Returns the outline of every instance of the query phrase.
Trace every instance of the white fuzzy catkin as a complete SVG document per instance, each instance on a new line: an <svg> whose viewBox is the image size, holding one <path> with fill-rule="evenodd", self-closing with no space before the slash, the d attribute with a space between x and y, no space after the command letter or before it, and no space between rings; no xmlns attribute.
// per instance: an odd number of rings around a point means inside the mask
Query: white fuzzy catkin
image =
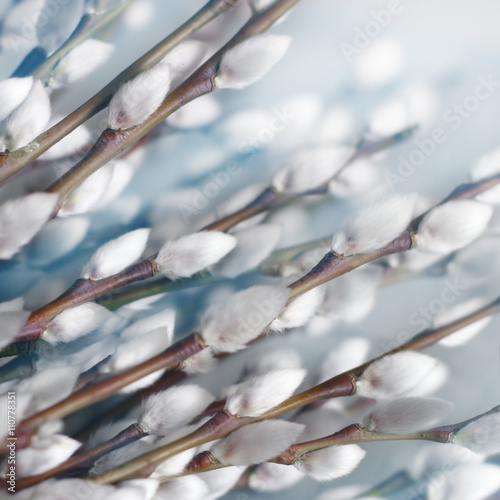
<svg viewBox="0 0 500 500"><path fill-rule="evenodd" d="M20 333L30 314L28 311L0 311L0 323L1 327L0 348L1 348L7 345Z"/></svg>
<svg viewBox="0 0 500 500"><path fill-rule="evenodd" d="M0 147L11 151L27 145L43 132L50 118L51 111L50 100L45 89L40 81L35 81L26 98L15 110L6 121L0 142Z"/></svg>
<svg viewBox="0 0 500 500"><path fill-rule="evenodd" d="M228 50L223 56L216 76L214 80L216 88L223 88L242 89L262 78L286 53L292 40L289 36L273 34L259 34L251 37Z"/></svg>
<svg viewBox="0 0 500 500"><path fill-rule="evenodd" d="M169 500L173 499L178 500L205 500L209 493L209 489L206 483L194 474L186 477L181 477L173 479L163 484L161 484L154 498L156 500Z"/></svg>
<svg viewBox="0 0 500 500"><path fill-rule="evenodd" d="M301 295L286 305L269 327L269 331L278 332L293 328L297 328L306 324L316 313L322 304L324 297L324 287L317 287Z"/></svg>
<svg viewBox="0 0 500 500"><path fill-rule="evenodd" d="M119 272L139 260L146 246L150 231L148 228L144 228L131 231L101 246L94 254L90 260L84 267L80 277L95 280L104 279Z"/></svg>
<svg viewBox="0 0 500 500"><path fill-rule="evenodd" d="M500 148L496 148L488 153L481 157L471 170L471 181L479 181L500 173ZM476 199L482 202L494 204L500 204L500 183L476 196Z"/></svg>
<svg viewBox="0 0 500 500"><path fill-rule="evenodd" d="M500 452L500 407L496 407L492 412L481 416L463 427L453 435L453 443L466 447L480 454L489 456L499 454Z"/></svg>
<svg viewBox="0 0 500 500"><path fill-rule="evenodd" d="M201 478L206 483L209 488L210 493L202 500L214 500L220 498L227 492L233 488L243 473L245 469L244 467L228 467L226 468L218 469L198 474L197 477Z"/></svg>
<svg viewBox="0 0 500 500"><path fill-rule="evenodd" d="M366 338L354 337L346 340L341 343L327 354L321 365L319 379L319 383L338 375L363 363L367 360L370 344Z"/></svg>
<svg viewBox="0 0 500 500"><path fill-rule="evenodd" d="M167 124L180 129L190 129L204 127L215 121L221 115L221 108L218 102L213 95L207 94L196 99L181 107L166 119Z"/></svg>
<svg viewBox="0 0 500 500"><path fill-rule="evenodd" d="M162 327L166 328L168 337L172 342L175 324L176 311L173 309L164 309L158 313L150 315L136 321L130 325L122 332L121 337L123 339L131 339L145 334Z"/></svg>
<svg viewBox="0 0 500 500"><path fill-rule="evenodd" d="M81 445L81 443L64 435L57 435L41 436L37 435L31 438L31 447L16 451L16 477L25 477L42 473L55 467L69 458Z"/></svg>
<svg viewBox="0 0 500 500"><path fill-rule="evenodd" d="M440 399L432 398L407 397L402 399L389 400L378 402L374 409L362 419L361 425L367 430L381 433L392 434L405 434L429 429L439 424L453 409L454 404Z"/></svg>
<svg viewBox="0 0 500 500"><path fill-rule="evenodd" d="M475 298L470 300L445 309L437 314L433 324L434 328L439 328L445 325L453 322L486 306L489 301L484 298ZM488 316L463 327L439 341L439 344L451 347L457 346L465 344L475 336L489 324L494 317Z"/></svg>
<svg viewBox="0 0 500 500"><path fill-rule="evenodd" d="M231 233L237 240L237 246L216 265L216 273L226 277L232 278L241 274L259 265L263 260L269 256L276 246L281 236L281 227L274 224L259 224L259 225L239 230Z"/></svg>
<svg viewBox="0 0 500 500"><path fill-rule="evenodd" d="M252 471L248 481L249 487L254 490L264 492L270 492L279 491L290 487L305 478L305 474L294 467L270 462L261 464Z"/></svg>
<svg viewBox="0 0 500 500"><path fill-rule="evenodd" d="M229 298L222 303L212 304L201 318L201 333L207 345L211 346L215 352L235 352L244 348L246 344L256 338L275 318L286 303L290 292L288 288L281 286L254 286L239 292Z"/></svg>
<svg viewBox="0 0 500 500"><path fill-rule="evenodd" d="M406 194L397 194L389 195L352 215L333 236L332 247L335 252L342 255L350 255L370 252L383 247L400 235L408 225L411 220L417 196L414 192Z"/></svg>
<svg viewBox="0 0 500 500"><path fill-rule="evenodd" d="M486 463L462 464L442 475L441 481L429 481L426 497L433 500L494 500L495 496L491 496L500 489L500 466Z"/></svg>
<svg viewBox="0 0 500 500"><path fill-rule="evenodd" d="M29 415L46 408L63 399L70 394L73 389L80 374L80 367L66 366L64 367L53 368L37 372L31 377L23 380L16 385L16 391L20 394L29 394L31 397L26 412Z"/></svg>
<svg viewBox="0 0 500 500"><path fill-rule="evenodd" d="M101 372L106 373L114 373L131 368L155 356L170 346L172 338L171 331L166 327L159 327L136 337L132 337L119 344L115 352L101 368Z"/></svg>
<svg viewBox="0 0 500 500"><path fill-rule="evenodd" d="M349 159L353 156L355 149L348 146L317 146L319 147L303 150L295 154L286 162L284 167L276 174L273 180L273 185L279 192L287 194L294 193L301 193L313 190L327 183Z"/></svg>
<svg viewBox="0 0 500 500"><path fill-rule="evenodd" d="M65 342L69 342L87 334L93 331L99 327L112 316L111 312L103 306L92 302L88 302L68 309L60 313L49 322L46 329L42 334L42 338L49 343Z"/></svg>
<svg viewBox="0 0 500 500"><path fill-rule="evenodd" d="M24 101L30 91L33 84L33 77L29 76L24 78L11 78L0 81L0 122L2 121Z"/></svg>
<svg viewBox="0 0 500 500"><path fill-rule="evenodd" d="M193 375L210 372L217 364L217 360L214 356L213 351L210 346L190 357L181 363L181 370L188 375Z"/></svg>
<svg viewBox="0 0 500 500"><path fill-rule="evenodd" d="M38 265L48 264L53 262L68 254L78 246L85 237L90 225L90 220L86 217L72 217L70 218L56 218L48 221L39 233L35 237L27 249L28 258L34 263Z"/></svg>
<svg viewBox="0 0 500 500"><path fill-rule="evenodd" d="M49 85L53 87L66 86L84 78L92 73L106 62L111 56L114 50L114 45L94 39L88 39L76 47L63 57L52 73Z"/></svg>
<svg viewBox="0 0 500 500"><path fill-rule="evenodd" d="M353 445L333 446L304 454L293 465L300 471L305 473L318 481L329 481L346 475L352 472L358 465L367 453L358 445L352 444Z"/></svg>
<svg viewBox="0 0 500 500"><path fill-rule="evenodd" d="M429 356L418 352L408 351L404 351L385 356L370 364L356 382L356 393L361 396L371 398L380 399L401 397L408 394L433 370L436 365L436 360Z"/></svg>
<svg viewBox="0 0 500 500"><path fill-rule="evenodd" d="M215 443L210 450L214 457L225 465L248 465L260 463L275 456L287 448L295 442L304 428L303 425L282 420L270 420L247 425L237 430Z"/></svg>
<svg viewBox="0 0 500 500"><path fill-rule="evenodd" d="M0 259L8 259L18 252L22 246L29 242L47 221L50 217L56 206L58 198L57 194L38 193L34 193L25 196L7 201L0 206Z"/></svg>
<svg viewBox="0 0 500 500"><path fill-rule="evenodd" d="M203 231L183 236L175 240L167 241L161 248L155 261L159 271L163 274L172 279L176 279L190 276L218 262L236 246L237 242L235 237L219 231Z"/></svg>
<svg viewBox="0 0 500 500"><path fill-rule="evenodd" d="M487 226L493 213L493 207L473 200L452 200L433 209L423 218L417 230L415 237L418 249L441 254L448 254L469 244L481 235Z"/></svg>
<svg viewBox="0 0 500 500"><path fill-rule="evenodd" d="M282 369L271 371L238 384L231 386L224 391L224 395L226 400L225 409L230 413L239 417L255 417L259 416L288 398L292 395L304 379L307 372L303 369Z"/></svg>
<svg viewBox="0 0 500 500"><path fill-rule="evenodd" d="M207 44L198 40L188 40L183 42L169 52L160 62L160 64L168 64L170 70L173 83L173 86L176 86L177 81L181 78L186 76L190 73L201 63L207 52ZM198 102L197 98L194 102Z"/></svg>
<svg viewBox="0 0 500 500"><path fill-rule="evenodd" d="M116 130L121 130L130 128L138 125L144 122L160 105L165 98L170 88L171 79L169 66L165 64L158 64L140 74L120 87L111 100L108 109L107 124L109 128Z"/></svg>
<svg viewBox="0 0 500 500"><path fill-rule="evenodd" d="M209 392L197 385L189 384L169 388L159 393L151 395L144 403L141 415L139 419L139 423L145 432L152 434L165 435L170 431L188 423L209 405L215 399Z"/></svg>
<svg viewBox="0 0 500 500"><path fill-rule="evenodd" d="M113 165L108 164L95 172L86 179L66 197L57 216L65 216L85 213L91 210L104 195L110 184L113 174Z"/></svg>

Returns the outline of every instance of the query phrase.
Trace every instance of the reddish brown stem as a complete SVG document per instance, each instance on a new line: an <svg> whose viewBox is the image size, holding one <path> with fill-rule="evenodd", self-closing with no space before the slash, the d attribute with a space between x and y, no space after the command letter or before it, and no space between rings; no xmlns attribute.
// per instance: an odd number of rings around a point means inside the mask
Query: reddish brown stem
<svg viewBox="0 0 500 500"><path fill-rule="evenodd" d="M21 490L33 486L51 478L70 475L77 475L88 471L99 458L111 452L143 438L146 435L137 424L132 424L113 438L94 448L72 457L58 466L43 473L18 480L16 484L16 490Z"/></svg>
<svg viewBox="0 0 500 500"><path fill-rule="evenodd" d="M29 444L29 438L33 430L49 420L61 418L89 405L97 402L111 395L132 383L146 376L163 369L174 368L181 362L205 348L202 338L195 332L179 341L160 354L124 372L112 376L77 392L65 399L21 422L17 427L18 443L19 450Z"/></svg>

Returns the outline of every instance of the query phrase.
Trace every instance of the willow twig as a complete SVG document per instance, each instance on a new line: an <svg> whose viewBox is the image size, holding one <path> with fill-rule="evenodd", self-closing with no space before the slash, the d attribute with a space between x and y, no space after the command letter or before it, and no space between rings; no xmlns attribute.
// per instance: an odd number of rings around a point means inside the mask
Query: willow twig
<svg viewBox="0 0 500 500"><path fill-rule="evenodd" d="M145 469L150 471L152 466L188 449L222 438L244 425L279 416L320 400L352 395L356 393L356 381L371 364L375 363L385 356L403 351L423 349L435 343L456 331L483 318L496 313L500 310L500 297L485 307L440 328L424 331L406 343L363 364L334 377L310 389L291 397L258 417L250 417L238 418L225 412L220 412L205 424L192 433L184 437L136 458L94 478L98 483L114 483L132 477Z"/></svg>
<svg viewBox="0 0 500 500"><path fill-rule="evenodd" d="M0 153L0 182L4 181L29 164L71 132L107 106L112 96L121 84L153 66L180 43L188 38L212 20L235 4L239 0L211 0L186 22L140 58L123 71L101 90L69 115L34 139L30 146L36 143L37 147L25 147L12 152Z"/></svg>

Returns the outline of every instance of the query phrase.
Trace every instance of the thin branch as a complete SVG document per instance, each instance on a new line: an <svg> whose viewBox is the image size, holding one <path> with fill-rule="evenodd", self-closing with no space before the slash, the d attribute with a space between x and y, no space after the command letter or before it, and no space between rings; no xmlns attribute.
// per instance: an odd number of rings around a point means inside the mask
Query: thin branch
<svg viewBox="0 0 500 500"><path fill-rule="evenodd" d="M248 424L279 416L320 400L352 395L356 393L355 382L369 366L384 357L401 351L422 349L435 343L456 331L483 318L496 313L500 310L500 297L487 306L440 328L423 332L404 344L365 363L332 378L312 388L292 397L258 417L250 417L238 418L223 412L218 413L210 420L191 434L162 447L151 451L94 478L98 483L114 483L132 477L145 469L149 471L154 465L188 449L222 438L237 429Z"/></svg>
<svg viewBox="0 0 500 500"><path fill-rule="evenodd" d="M29 164L71 132L107 106L112 96L121 84L156 64L175 47L195 33L209 22L233 6L239 0L211 0L185 23L123 71L101 90L69 115L33 140L32 144L37 144L37 148L27 147L9 153L0 153L0 182L4 181Z"/></svg>
<svg viewBox="0 0 500 500"><path fill-rule="evenodd" d="M160 106L141 124L126 130L116 130L106 129L86 156L71 169L59 179L46 189L46 192L59 194L59 202L56 213L65 197L94 172L128 148L181 107L197 98L212 92L215 88L213 83L221 58L226 51L247 38L265 31L270 27L300 0L279 0L267 9L251 18L232 39L203 64L189 77L167 96Z"/></svg>

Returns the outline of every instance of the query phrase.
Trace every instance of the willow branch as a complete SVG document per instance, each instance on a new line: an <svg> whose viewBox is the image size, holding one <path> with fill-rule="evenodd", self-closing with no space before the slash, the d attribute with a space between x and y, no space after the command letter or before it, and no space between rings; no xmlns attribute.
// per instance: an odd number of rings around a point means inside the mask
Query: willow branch
<svg viewBox="0 0 500 500"><path fill-rule="evenodd" d="M0 182L4 181L29 164L75 129L107 106L112 96L121 84L156 64L180 43L188 38L212 20L235 4L239 0L211 0L185 23L123 71L101 90L69 115L33 140L37 148L27 147L9 153L0 153Z"/></svg>
<svg viewBox="0 0 500 500"><path fill-rule="evenodd" d="M388 355L407 350L418 350L428 347L456 331L500 310L500 297L487 306L440 328L425 331L415 337L408 342L357 367L347 371L290 398L258 417L249 417L239 418L229 414L224 411L217 414L205 424L192 433L169 444L142 455L128 462L94 478L98 483L115 483L134 476L138 473L150 471L152 466L188 449L222 438L237 429L248 424L276 417L321 400L352 395L356 393L356 381L371 364Z"/></svg>
<svg viewBox="0 0 500 500"><path fill-rule="evenodd" d="M109 453L141 439L147 435L138 424L131 424L131 425L111 439L94 448L74 456L62 463L56 467L39 474L19 479L16 483L16 489L21 490L35 485L52 478L64 475L77 475L88 471L99 458Z"/></svg>
<svg viewBox="0 0 500 500"><path fill-rule="evenodd" d="M203 64L189 77L167 96L160 106L141 124L126 130L116 130L106 129L86 156L58 180L47 188L46 192L58 194L60 207L65 197L94 172L128 148L173 113L186 104L201 96L211 93L215 88L213 83L221 58L225 52L248 37L258 34L266 30L300 0L280 0L267 9L251 18L232 39Z"/></svg>

